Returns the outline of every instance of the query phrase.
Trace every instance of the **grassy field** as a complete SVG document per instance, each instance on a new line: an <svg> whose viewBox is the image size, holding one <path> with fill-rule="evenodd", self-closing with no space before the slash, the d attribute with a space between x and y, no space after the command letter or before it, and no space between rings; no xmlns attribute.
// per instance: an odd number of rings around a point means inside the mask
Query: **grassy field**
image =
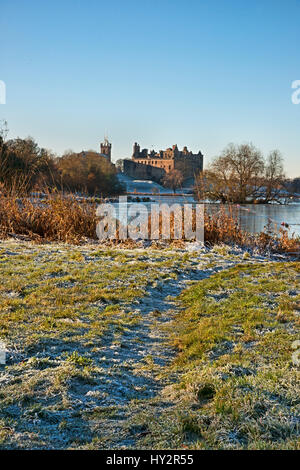
<svg viewBox="0 0 300 470"><path fill-rule="evenodd" d="M187 434L193 438L197 448L246 448L250 449L281 448L297 448L299 444L300 407L299 390L299 370L292 360L292 343L299 338L300 310L300 263L269 263L262 265L240 265L215 275L183 293L181 299L185 308L176 318L173 326L177 330L173 340L180 351L173 367L180 371L180 380L169 391L173 399L182 401L185 411L180 418Z"/></svg>
<svg viewBox="0 0 300 470"><path fill-rule="evenodd" d="M299 370L292 360L292 342L299 338L300 291L299 286L300 271L299 263L280 263L223 246L211 250L189 251L181 249L143 250L100 249L97 245L76 246L57 244L42 245L7 241L0 245L0 339L5 343L7 362L0 367L0 448L104 449L111 448L296 448L299 435Z"/></svg>

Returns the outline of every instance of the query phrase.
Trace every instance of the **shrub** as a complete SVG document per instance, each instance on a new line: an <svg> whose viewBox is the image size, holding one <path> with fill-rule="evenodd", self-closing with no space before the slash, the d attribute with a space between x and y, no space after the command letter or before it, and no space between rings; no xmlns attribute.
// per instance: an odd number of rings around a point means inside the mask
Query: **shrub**
<svg viewBox="0 0 300 470"><path fill-rule="evenodd" d="M56 160L57 165L60 176L60 189L66 189L73 192L80 191L91 195L98 194L105 195L121 193L123 189L120 184L117 177L117 172L115 166L104 157L99 155L95 152L83 152L79 154L70 153Z"/></svg>

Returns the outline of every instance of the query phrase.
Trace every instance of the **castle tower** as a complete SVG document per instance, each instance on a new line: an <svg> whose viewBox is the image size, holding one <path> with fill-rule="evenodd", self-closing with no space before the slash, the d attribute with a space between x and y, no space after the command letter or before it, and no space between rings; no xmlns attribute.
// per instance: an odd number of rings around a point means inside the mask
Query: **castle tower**
<svg viewBox="0 0 300 470"><path fill-rule="evenodd" d="M140 147L135 141L133 148L133 153L132 158L138 158L140 154Z"/></svg>
<svg viewBox="0 0 300 470"><path fill-rule="evenodd" d="M109 161L111 162L111 151L112 145L108 140L106 136L104 139L104 143L100 143L100 153L105 156L108 160Z"/></svg>

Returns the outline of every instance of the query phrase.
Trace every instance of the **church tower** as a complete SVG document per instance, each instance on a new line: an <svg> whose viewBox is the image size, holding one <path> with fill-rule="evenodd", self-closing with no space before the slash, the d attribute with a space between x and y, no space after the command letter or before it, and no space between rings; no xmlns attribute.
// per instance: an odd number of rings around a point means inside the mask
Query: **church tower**
<svg viewBox="0 0 300 470"><path fill-rule="evenodd" d="M101 155L105 156L108 160L109 161L111 162L111 151L112 145L108 140L106 136L103 143L102 141L100 144L100 151Z"/></svg>

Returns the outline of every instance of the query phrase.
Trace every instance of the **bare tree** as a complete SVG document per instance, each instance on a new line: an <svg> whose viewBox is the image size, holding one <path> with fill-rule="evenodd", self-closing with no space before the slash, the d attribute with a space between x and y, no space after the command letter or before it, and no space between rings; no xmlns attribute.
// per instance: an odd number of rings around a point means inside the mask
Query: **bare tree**
<svg viewBox="0 0 300 470"><path fill-rule="evenodd" d="M178 170L174 169L172 170L166 174L163 180L163 185L168 188L171 188L175 194L176 189L180 187L182 187L181 186L183 182L183 176L181 172Z"/></svg>
<svg viewBox="0 0 300 470"><path fill-rule="evenodd" d="M121 159L118 159L115 164L115 166L118 172L122 172L123 170L123 161L125 160Z"/></svg>
<svg viewBox="0 0 300 470"><path fill-rule="evenodd" d="M56 170L54 157L50 151L39 147L37 143L32 138L22 139L19 138L11 140L5 141L0 136L0 181L7 191L17 191L21 193L29 192L36 186L52 185Z"/></svg>
<svg viewBox="0 0 300 470"><path fill-rule="evenodd" d="M268 202L274 200L279 199L281 192L284 183L285 177L283 166L283 158L281 154L278 150L274 150L268 155L265 168L265 201Z"/></svg>
<svg viewBox="0 0 300 470"><path fill-rule="evenodd" d="M198 178L196 188L200 198L207 198L224 202L243 203L252 202L258 198L264 199L266 203L274 199L276 194L279 194L280 181L283 176L283 172L282 157L278 151L271 152L266 163L260 151L251 144L236 145L230 144L222 153L220 157L215 158L206 171Z"/></svg>

